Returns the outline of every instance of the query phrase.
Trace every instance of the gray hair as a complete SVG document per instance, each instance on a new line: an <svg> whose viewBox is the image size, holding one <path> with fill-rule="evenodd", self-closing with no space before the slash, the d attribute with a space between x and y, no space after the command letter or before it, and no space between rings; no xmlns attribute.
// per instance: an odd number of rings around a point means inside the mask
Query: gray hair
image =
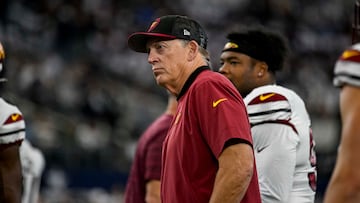
<svg viewBox="0 0 360 203"><path fill-rule="evenodd" d="M198 49L204 60L209 67L211 67L210 59L210 55L208 51L209 50L207 50L202 47L200 45ZM191 41L187 40L180 39L180 41L182 41L184 46L185 46Z"/></svg>

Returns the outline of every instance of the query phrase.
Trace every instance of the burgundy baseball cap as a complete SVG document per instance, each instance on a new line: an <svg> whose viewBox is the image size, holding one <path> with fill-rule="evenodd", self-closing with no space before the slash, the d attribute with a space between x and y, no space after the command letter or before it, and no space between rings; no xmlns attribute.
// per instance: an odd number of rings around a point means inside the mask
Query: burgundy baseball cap
<svg viewBox="0 0 360 203"><path fill-rule="evenodd" d="M137 52L147 53L146 44L149 41L147 40L156 38L162 40L182 39L187 40L194 40L202 47L206 50L207 44L207 37L205 32L198 22L185 16L175 15L168 15L161 17L152 22L147 32L136 32L130 35L128 39L128 46L133 50Z"/></svg>

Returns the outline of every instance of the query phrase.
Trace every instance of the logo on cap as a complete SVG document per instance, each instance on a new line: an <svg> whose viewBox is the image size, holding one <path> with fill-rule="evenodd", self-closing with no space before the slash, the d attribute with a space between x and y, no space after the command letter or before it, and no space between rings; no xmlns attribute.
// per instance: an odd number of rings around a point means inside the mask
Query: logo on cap
<svg viewBox="0 0 360 203"><path fill-rule="evenodd" d="M232 42L229 42L225 44L224 49L234 49L239 47L236 43Z"/></svg>
<svg viewBox="0 0 360 203"><path fill-rule="evenodd" d="M186 36L190 36L191 34L188 30L184 29L183 31L183 35Z"/></svg>
<svg viewBox="0 0 360 203"><path fill-rule="evenodd" d="M160 18L157 18L150 26L147 32L150 32L156 28L154 27L158 27L157 26L160 22Z"/></svg>

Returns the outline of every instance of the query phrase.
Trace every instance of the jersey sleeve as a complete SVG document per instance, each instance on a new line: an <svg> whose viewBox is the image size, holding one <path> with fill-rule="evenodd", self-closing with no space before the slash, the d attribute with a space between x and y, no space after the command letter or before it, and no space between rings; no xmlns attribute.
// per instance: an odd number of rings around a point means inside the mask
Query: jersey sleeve
<svg viewBox="0 0 360 203"><path fill-rule="evenodd" d="M23 140L25 137L25 124L23 116L20 111L16 107L9 105L0 105L2 111L0 117L0 145L3 144L10 144L19 141Z"/></svg>
<svg viewBox="0 0 360 203"><path fill-rule="evenodd" d="M260 124L271 123L282 125L287 125L297 133L297 130L291 121L292 108L290 103L287 97L282 94L278 92L267 91L262 93L256 93L248 96L245 100L247 104L247 109L251 126L262 125Z"/></svg>
<svg viewBox="0 0 360 203"><path fill-rule="evenodd" d="M334 78L333 82L335 86L340 87L341 87L346 84L352 85L355 86L360 87L360 44L357 44L344 51L337 61L335 65L334 72Z"/></svg>

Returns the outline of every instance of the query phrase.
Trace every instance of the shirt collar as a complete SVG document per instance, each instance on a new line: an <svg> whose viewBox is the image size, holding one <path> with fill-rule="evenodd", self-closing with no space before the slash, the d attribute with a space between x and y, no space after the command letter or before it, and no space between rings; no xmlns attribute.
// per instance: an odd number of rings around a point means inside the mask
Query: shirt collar
<svg viewBox="0 0 360 203"><path fill-rule="evenodd" d="M200 66L202 67L198 67L189 77L186 81L178 96L177 95L177 100L179 100L186 92L190 87L191 85L199 74L203 71L206 70L210 70L210 67L208 66Z"/></svg>

